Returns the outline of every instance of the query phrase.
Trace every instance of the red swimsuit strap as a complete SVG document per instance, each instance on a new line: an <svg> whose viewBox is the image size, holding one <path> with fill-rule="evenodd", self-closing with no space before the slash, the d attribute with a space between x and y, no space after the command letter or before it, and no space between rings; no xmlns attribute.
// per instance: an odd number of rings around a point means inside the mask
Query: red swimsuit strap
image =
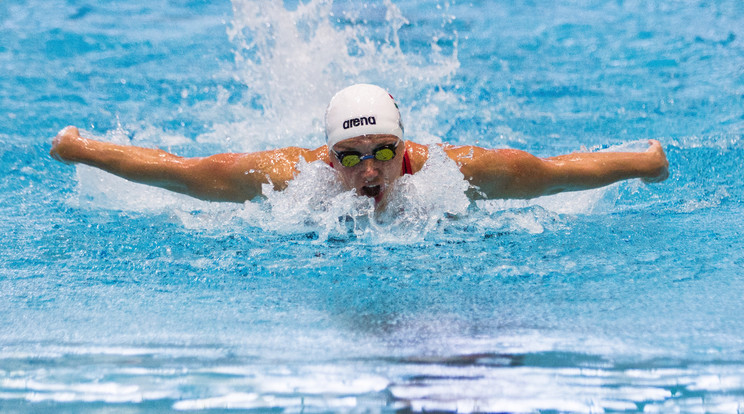
<svg viewBox="0 0 744 414"><path fill-rule="evenodd" d="M404 156L402 170L402 174L413 174L411 164L410 158L407 150L404 150Z"/></svg>

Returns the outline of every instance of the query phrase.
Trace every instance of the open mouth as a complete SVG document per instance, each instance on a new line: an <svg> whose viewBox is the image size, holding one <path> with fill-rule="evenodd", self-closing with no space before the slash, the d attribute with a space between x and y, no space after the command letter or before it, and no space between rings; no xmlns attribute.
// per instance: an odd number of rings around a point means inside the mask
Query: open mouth
<svg viewBox="0 0 744 414"><path fill-rule="evenodd" d="M373 186L365 186L361 188L361 195L373 198L377 198L380 195L381 191L381 186L377 185Z"/></svg>

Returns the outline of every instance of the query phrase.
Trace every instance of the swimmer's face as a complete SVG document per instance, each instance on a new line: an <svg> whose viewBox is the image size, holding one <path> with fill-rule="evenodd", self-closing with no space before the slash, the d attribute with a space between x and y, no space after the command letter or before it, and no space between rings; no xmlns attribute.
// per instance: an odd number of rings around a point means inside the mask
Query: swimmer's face
<svg viewBox="0 0 744 414"><path fill-rule="evenodd" d="M329 153L334 167L339 173L347 189L355 189L357 194L374 198L376 203L380 203L394 180L401 176L403 157L405 150L405 143L395 136L391 135L375 135L366 135L348 139L338 142ZM372 155L380 148L388 146L396 146L394 158L387 161L378 160L373 157L363 160L356 165L348 167L343 165L338 155L347 152L356 152L363 156Z"/></svg>

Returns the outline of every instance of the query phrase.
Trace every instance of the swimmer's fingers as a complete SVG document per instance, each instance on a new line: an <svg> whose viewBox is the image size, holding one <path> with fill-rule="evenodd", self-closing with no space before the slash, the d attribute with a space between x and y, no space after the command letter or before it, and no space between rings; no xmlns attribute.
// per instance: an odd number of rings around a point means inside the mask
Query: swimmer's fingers
<svg viewBox="0 0 744 414"><path fill-rule="evenodd" d="M642 178L645 183L657 183L663 181L668 178L669 174L668 170L669 164L666 156L661 144L658 140L649 140L649 148L647 149L646 154L649 158L648 171L649 171L648 175Z"/></svg>
<svg viewBox="0 0 744 414"><path fill-rule="evenodd" d="M62 129L55 137L52 142L52 147L50 151L50 156L56 160L69 164L74 163L70 157L71 150L72 150L76 143L83 139L80 136L78 128L73 126L69 126Z"/></svg>
<svg viewBox="0 0 744 414"><path fill-rule="evenodd" d="M648 141L649 147L646 152L656 152L660 151L663 152L663 149L660 142L659 141L654 139L651 139Z"/></svg>

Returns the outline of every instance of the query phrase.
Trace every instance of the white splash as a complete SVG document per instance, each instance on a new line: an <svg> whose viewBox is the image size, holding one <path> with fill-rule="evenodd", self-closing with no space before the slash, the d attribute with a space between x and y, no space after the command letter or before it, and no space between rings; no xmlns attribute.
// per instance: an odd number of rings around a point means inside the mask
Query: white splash
<svg viewBox="0 0 744 414"><path fill-rule="evenodd" d="M262 203L246 203L244 210L239 214L241 218L268 231L291 234L306 232L317 232L319 242L332 237L346 238L350 236L377 241L404 243L421 240L430 232L440 227L441 223L449 217L466 213L470 202L466 194L468 184L454 162L437 146L431 146L429 158L421 171L416 174L404 176L395 181L389 194L386 209L377 211L373 199L357 195L354 190L345 190L335 170L321 162L308 163L301 161L298 165L298 174L283 191L274 191L269 184L262 188L267 199Z"/></svg>
<svg viewBox="0 0 744 414"><path fill-rule="evenodd" d="M405 237L411 240L420 240L428 233L440 227L442 220L466 213L470 203L467 193L469 185L454 161L450 159L438 145L429 145L429 157L421 170L415 174L401 177L396 182L386 209L378 217L377 222L387 227L386 231L380 230L380 234L385 234L397 239Z"/></svg>
<svg viewBox="0 0 744 414"><path fill-rule="evenodd" d="M354 233L358 231L359 222L364 222L374 215L375 206L372 199L356 195L354 191L348 191L344 189L335 171L325 163L319 162L308 163L301 159L297 167L298 173L285 190L275 191L270 184L265 184L262 190L267 199L261 203L246 203L244 210L238 215L243 219L268 231L290 234L305 232L317 232L321 241L331 236L345 237L350 232Z"/></svg>
<svg viewBox="0 0 744 414"><path fill-rule="evenodd" d="M416 120L406 124L406 135L420 143L431 144L442 141L437 132L442 114L454 113L459 101L457 96L437 86L446 84L458 68L456 31L445 35L453 38L454 50L445 54L438 45L442 34L433 33L429 52L404 53L400 47L399 30L409 23L400 9L388 0L378 4L316 0L301 2L292 11L280 0L262 2L233 0L234 17L226 32L236 47L234 67L229 75L247 86L249 93L236 104L226 89L222 90L212 110L203 112L212 121L212 131L198 137L198 141L243 151L253 151L292 145L312 147L322 144L324 109L332 93L349 84L359 82L378 83L396 93L404 119ZM343 190L333 170L322 163L300 163L298 175L284 192L276 192L267 185L264 189L266 200L238 205L205 202L163 190L133 183L86 166L77 166L78 190L72 200L73 204L129 211L165 212L181 221L187 228L220 228L238 221L279 233L315 232L321 241L333 237L368 237L374 240L420 240L455 217L478 228L504 228L532 233L543 232L545 223L556 221L556 214L585 214L611 205L617 197L617 186L577 193L563 194L526 201L479 201L475 211L468 213L467 183L456 166L438 146L431 146L430 157L421 172L397 180L385 211L377 213L371 200ZM190 142L188 138L162 134L153 126L143 125L131 133L118 128L102 139L116 143L166 147ZM217 114L222 111L232 114L233 123ZM443 28L450 17L442 14Z"/></svg>
<svg viewBox="0 0 744 414"><path fill-rule="evenodd" d="M446 56L436 42L443 34L433 36L428 54L403 53L397 32L408 22L399 8L387 0L381 5L348 3L336 4L329 0L314 0L298 3L296 10L289 10L281 0L265 1L233 0L234 17L227 31L230 39L236 46L235 63L232 76L248 87L249 98L235 104L228 103L228 97L223 97L217 104L223 111L233 113L235 121L215 124L212 131L199 137L200 142L232 143L238 151L252 151L291 145L310 147L322 145L324 138L323 119L326 105L335 92L353 83L375 83L389 90L400 103L404 120L417 120L406 125L409 136L424 136L427 142L440 142L429 129L442 106L457 104L457 98L436 88L447 83L459 66L456 48ZM363 8L366 13L359 13L355 8Z"/></svg>

